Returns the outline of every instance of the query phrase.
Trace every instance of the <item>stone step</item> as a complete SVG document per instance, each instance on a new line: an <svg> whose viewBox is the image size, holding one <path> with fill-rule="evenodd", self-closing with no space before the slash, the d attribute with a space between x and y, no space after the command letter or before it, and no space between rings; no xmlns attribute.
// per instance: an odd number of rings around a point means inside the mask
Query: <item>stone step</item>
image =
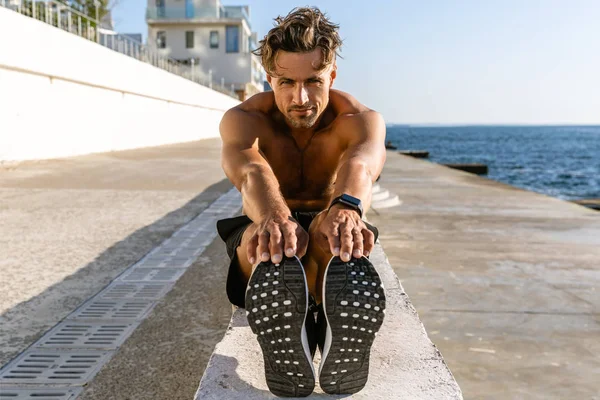
<svg viewBox="0 0 600 400"><path fill-rule="evenodd" d="M379 201L384 200L390 197L390 192L387 190L382 190L378 192L373 194L372 195L372 202L376 202Z"/></svg>
<svg viewBox="0 0 600 400"><path fill-rule="evenodd" d="M395 206L401 205L403 203L402 202L397 195L393 196L380 201L374 202L372 202L371 207L372 208L376 210L378 209L389 208Z"/></svg>

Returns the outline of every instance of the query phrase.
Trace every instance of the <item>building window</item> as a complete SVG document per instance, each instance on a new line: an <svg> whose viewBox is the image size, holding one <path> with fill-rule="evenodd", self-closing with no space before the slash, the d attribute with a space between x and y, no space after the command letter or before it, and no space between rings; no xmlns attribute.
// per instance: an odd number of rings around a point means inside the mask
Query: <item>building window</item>
<svg viewBox="0 0 600 400"><path fill-rule="evenodd" d="M235 25L236 26L226 26L226 53L235 53L239 52L239 26Z"/></svg>
<svg viewBox="0 0 600 400"><path fill-rule="evenodd" d="M219 32L217 31L210 31L210 48L218 48L219 46Z"/></svg>
<svg viewBox="0 0 600 400"><path fill-rule="evenodd" d="M157 9L157 17L162 18L160 17L164 18L166 14L165 11L165 0L156 0L155 4Z"/></svg>
<svg viewBox="0 0 600 400"><path fill-rule="evenodd" d="M166 48L166 31L158 31L157 34L156 40L156 44L158 49L162 49Z"/></svg>
<svg viewBox="0 0 600 400"><path fill-rule="evenodd" d="M194 48L194 32L192 31L186 31L186 48Z"/></svg>
<svg viewBox="0 0 600 400"><path fill-rule="evenodd" d="M186 18L194 18L195 14L195 11L193 2L190 0L185 0L185 14Z"/></svg>

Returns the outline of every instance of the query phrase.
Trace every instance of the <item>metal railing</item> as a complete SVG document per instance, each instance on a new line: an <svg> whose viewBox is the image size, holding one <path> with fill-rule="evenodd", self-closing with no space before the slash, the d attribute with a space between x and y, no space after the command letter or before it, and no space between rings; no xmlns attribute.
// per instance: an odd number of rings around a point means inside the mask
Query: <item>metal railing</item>
<svg viewBox="0 0 600 400"><path fill-rule="evenodd" d="M0 6L7 8L20 13L45 22L51 25L78 35L93 41L97 41L98 35L98 24L96 20L62 3L53 1L43 1L0 0Z"/></svg>
<svg viewBox="0 0 600 400"><path fill-rule="evenodd" d="M180 76L197 83L238 99L234 85L226 86L222 77L219 83L214 82L214 75L211 70L207 75L192 61L191 65L187 65L179 61L163 55L138 41L130 37L107 30L101 28L98 20L90 17L62 3L54 1L0 0L0 6L39 20L51 25L95 42L110 49Z"/></svg>
<svg viewBox="0 0 600 400"><path fill-rule="evenodd" d="M187 1L179 6L155 6L147 7L146 14L146 19L151 21L154 20L168 20L208 18L209 19L223 19L227 18L236 19L244 19L251 30L250 18L244 6L233 6L209 7L195 6Z"/></svg>
<svg viewBox="0 0 600 400"><path fill-rule="evenodd" d="M195 7L192 5L184 5L180 6L164 7L159 6L147 7L146 14L146 20L158 20L181 19L207 18L218 19L219 17L216 8L206 7Z"/></svg>
<svg viewBox="0 0 600 400"><path fill-rule="evenodd" d="M246 10L246 6L224 6L221 10L221 18L235 18L244 19L250 29L252 29L249 16Z"/></svg>

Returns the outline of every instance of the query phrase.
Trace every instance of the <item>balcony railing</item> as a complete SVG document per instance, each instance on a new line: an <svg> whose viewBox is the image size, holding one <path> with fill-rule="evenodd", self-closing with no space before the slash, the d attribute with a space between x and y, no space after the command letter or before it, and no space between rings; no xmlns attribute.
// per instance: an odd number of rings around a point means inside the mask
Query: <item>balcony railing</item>
<svg viewBox="0 0 600 400"><path fill-rule="evenodd" d="M147 9L146 16L147 20L159 20L182 19L205 18L218 18L217 9L208 7L193 7L193 5L187 5L189 6L173 7L148 7Z"/></svg>
<svg viewBox="0 0 600 400"><path fill-rule="evenodd" d="M250 19L244 7L236 6L226 6L218 8L210 7L194 7L192 3L187 3L183 6L177 7L148 7L146 13L146 20L166 20L189 19L201 19L205 18L210 19L244 19L250 28Z"/></svg>
<svg viewBox="0 0 600 400"><path fill-rule="evenodd" d="M250 18L244 6L225 6L221 8L221 18L227 18L244 19L251 30Z"/></svg>

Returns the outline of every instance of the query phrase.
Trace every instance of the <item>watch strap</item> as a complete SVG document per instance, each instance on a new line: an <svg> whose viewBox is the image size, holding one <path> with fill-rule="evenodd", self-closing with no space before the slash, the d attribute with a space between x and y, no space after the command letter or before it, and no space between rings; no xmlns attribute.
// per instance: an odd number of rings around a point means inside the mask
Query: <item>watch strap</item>
<svg viewBox="0 0 600 400"><path fill-rule="evenodd" d="M360 199L354 197L346 194L342 194L342 195L337 197L333 199L329 206L328 211L334 205L340 203L353 209L358 212L359 215L362 219L363 211Z"/></svg>

